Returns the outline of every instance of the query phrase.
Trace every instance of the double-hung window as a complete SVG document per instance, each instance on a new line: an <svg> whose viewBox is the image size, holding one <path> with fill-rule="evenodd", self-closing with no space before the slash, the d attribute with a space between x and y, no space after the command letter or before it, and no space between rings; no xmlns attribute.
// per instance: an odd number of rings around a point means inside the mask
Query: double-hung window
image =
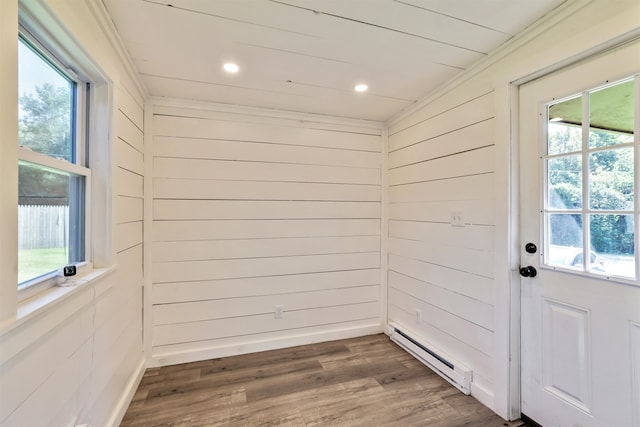
<svg viewBox="0 0 640 427"><path fill-rule="evenodd" d="M57 58L55 54L24 30L20 34L18 42L19 95L18 128L19 159L18 218L18 286L20 290L42 284L52 284L58 271L66 265L81 265L87 261L88 236L87 223L91 183L91 171L88 167L88 108L89 84L74 72L70 64L66 64Z"/></svg>

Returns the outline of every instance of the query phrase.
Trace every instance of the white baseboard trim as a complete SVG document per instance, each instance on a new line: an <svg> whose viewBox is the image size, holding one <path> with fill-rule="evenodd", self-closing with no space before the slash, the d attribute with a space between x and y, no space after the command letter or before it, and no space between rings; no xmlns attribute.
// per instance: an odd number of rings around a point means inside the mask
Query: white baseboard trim
<svg viewBox="0 0 640 427"><path fill-rule="evenodd" d="M153 367L164 366L210 359L258 352L316 343L357 337L376 334L384 332L384 328L379 324L373 325L318 332L317 333L285 336L266 340L249 342L224 346L216 346L204 348L194 348L193 350L177 353L157 353L147 360L147 367Z"/></svg>
<svg viewBox="0 0 640 427"><path fill-rule="evenodd" d="M470 388L471 392L471 396L475 398L480 402L491 410L495 411L495 398L494 393L490 390L477 383L472 382Z"/></svg>
<svg viewBox="0 0 640 427"><path fill-rule="evenodd" d="M114 408L111 415L108 420L105 426L112 427L118 427L120 424L139 385L146 369L145 360L143 356L139 363L129 381L120 399Z"/></svg>

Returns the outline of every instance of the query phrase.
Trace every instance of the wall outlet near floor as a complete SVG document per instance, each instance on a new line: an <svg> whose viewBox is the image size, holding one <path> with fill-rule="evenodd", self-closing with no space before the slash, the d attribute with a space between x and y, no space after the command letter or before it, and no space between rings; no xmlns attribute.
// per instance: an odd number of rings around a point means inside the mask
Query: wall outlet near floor
<svg viewBox="0 0 640 427"><path fill-rule="evenodd" d="M462 211L452 211L451 214L450 222L451 226L464 227L465 225Z"/></svg>
<svg viewBox="0 0 640 427"><path fill-rule="evenodd" d="M283 305L277 305L275 306L274 315L275 319L281 319L283 316Z"/></svg>

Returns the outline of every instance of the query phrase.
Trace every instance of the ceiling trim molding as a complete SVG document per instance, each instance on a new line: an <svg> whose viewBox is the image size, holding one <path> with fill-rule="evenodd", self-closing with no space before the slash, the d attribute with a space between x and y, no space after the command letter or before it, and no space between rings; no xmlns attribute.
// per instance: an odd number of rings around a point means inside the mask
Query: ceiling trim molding
<svg viewBox="0 0 640 427"><path fill-rule="evenodd" d="M104 3L100 0L87 0L87 4L92 14L97 21L111 46L124 67L125 71L136 87L137 90L145 102L149 97L149 92L145 85L141 79L132 59L108 12Z"/></svg>
<svg viewBox="0 0 640 427"><path fill-rule="evenodd" d="M605 54L611 50L632 42L640 38L640 27L637 28L605 41L581 52L575 55L568 57L564 60L550 65L534 72L521 77L511 82L514 86L520 86L546 76L554 72L573 65L592 57Z"/></svg>
<svg viewBox="0 0 640 427"><path fill-rule="evenodd" d="M229 113L266 118L293 120L300 122L301 124L312 125L313 123L354 127L362 129L369 129L379 134L385 127L385 122L363 120L316 114L249 106L190 100L183 99L152 96L148 98L148 105L144 108L151 108L155 113L156 107L164 107L197 110L215 113Z"/></svg>
<svg viewBox="0 0 640 427"><path fill-rule="evenodd" d="M444 96L457 87L470 80L477 75L506 57L543 33L554 27L570 16L582 9L595 0L567 0L567 1L549 12L544 16L510 40L484 58L474 64L463 72L432 92L423 97L410 107L391 117L385 124L390 127L405 119L436 100Z"/></svg>

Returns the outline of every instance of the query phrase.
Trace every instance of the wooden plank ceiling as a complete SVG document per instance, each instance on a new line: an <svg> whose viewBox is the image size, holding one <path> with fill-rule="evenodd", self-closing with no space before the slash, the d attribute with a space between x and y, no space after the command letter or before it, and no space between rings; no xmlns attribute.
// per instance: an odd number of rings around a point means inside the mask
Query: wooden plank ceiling
<svg viewBox="0 0 640 427"><path fill-rule="evenodd" d="M482 58L526 27L566 0L169 0L103 0L150 94L155 96L224 103L381 121L389 119ZM240 72L234 75L226 74L221 67L228 60L240 65ZM367 93L354 93L354 85L362 82L369 85Z"/></svg>

